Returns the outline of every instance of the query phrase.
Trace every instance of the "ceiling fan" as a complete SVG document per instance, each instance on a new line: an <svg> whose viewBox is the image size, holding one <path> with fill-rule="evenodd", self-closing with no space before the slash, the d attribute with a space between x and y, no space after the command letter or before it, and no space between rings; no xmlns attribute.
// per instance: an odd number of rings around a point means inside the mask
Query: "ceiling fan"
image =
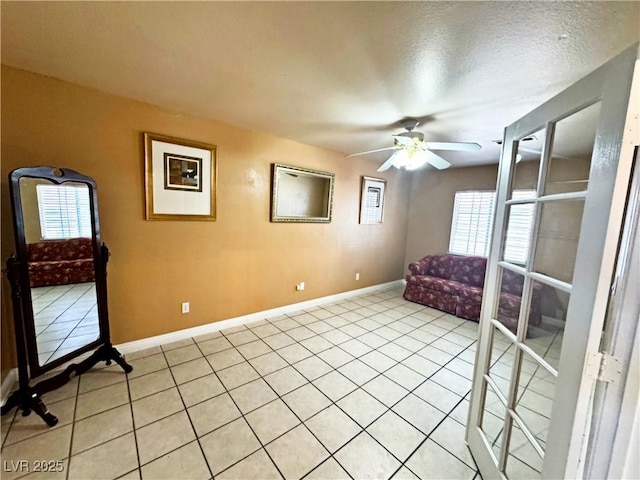
<svg viewBox="0 0 640 480"><path fill-rule="evenodd" d="M407 170L414 170L428 163L438 169L445 169L451 166L449 162L432 151L434 150L476 151L481 149L481 145L476 143L454 142L424 142L424 133L414 130L418 124L418 120L412 118L408 118L400 122L407 131L402 133L393 135L395 146L352 154L346 156L346 158L374 153L389 150L396 150L376 171L381 172L386 170L393 166L397 168L403 167Z"/></svg>

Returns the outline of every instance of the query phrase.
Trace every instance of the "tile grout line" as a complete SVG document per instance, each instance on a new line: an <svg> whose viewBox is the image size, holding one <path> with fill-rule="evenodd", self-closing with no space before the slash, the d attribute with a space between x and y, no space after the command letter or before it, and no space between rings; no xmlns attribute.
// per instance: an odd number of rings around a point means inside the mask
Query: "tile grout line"
<svg viewBox="0 0 640 480"><path fill-rule="evenodd" d="M372 421L368 423L366 427L362 427L358 422L353 419L349 413L345 411L336 403L359 389L362 389L362 386L358 385L357 383L353 382L357 387L356 389L346 394L338 399L334 401L333 399L329 398L328 399L330 400L331 404L323 409L317 412L308 419L312 418L328 408L330 408L330 406L334 406L344 413L351 420L360 428L360 430L355 436L350 439L337 450L333 453L336 453L343 449L357 437L363 433L363 432L367 432L368 435L377 443L391 455L397 460L399 460L401 465L399 468L403 467L405 462L404 462L399 459L391 452L366 430L367 428L377 421L377 420L390 411L392 411L393 406L397 405L399 403L405 398L409 396L411 394L424 383L427 381L434 375L443 368L444 368L444 365L443 365L430 376L425 378L426 379L411 390L408 390L407 394L400 398L392 407L388 407L384 404L381 404L385 406L385 410L382 414L377 417ZM297 390L299 388L303 388L308 383L314 384L312 382L317 379L329 374L330 373L334 372L334 371L348 379L350 381L352 380L350 379L340 372L334 367L330 365L328 366L332 367L332 371L328 372L313 380L309 380L306 376L307 383L296 388L297 389L291 390L293 391ZM425 439L420 445L426 441L429 437L437 428L448 416L449 415L445 412L441 412L446 414L445 415L445 416L434 428L426 437ZM405 419L401 416L398 416L401 418L405 421L410 425L415 428L423 434L422 430L416 427L410 422ZM347 471L334 456L334 454L333 454L329 451L331 457L346 471ZM375 372L379 374L375 376L371 379L364 383L368 383L378 377L382 375L383 374L379 372ZM461 396L461 398L459 402L453 407L451 411L456 408L458 404L462 402L464 400L464 396ZM307 358L310 358L318 355L313 353L310 357L306 357L305 359L302 359L294 363L298 363L302 361L303 361ZM444 336L451 331L452 331L459 327L457 326L452 329L440 337L436 338L440 338ZM288 404L280 397L278 393L274 391L278 397L278 399L281 399L288 407ZM464 464L466 465L466 463L459 459L457 456L453 455L456 459L460 461ZM288 362L290 367L291 365L297 372L297 370L294 365L287 361L287 364ZM347 362L347 364L352 362L360 358L361 357L355 357L354 360ZM265 405L263 405L259 407L253 410L253 411L258 410L258 409L263 407ZM404 360L398 362L394 359L392 359L398 363L396 364L401 364ZM387 342L385 345L394 341L395 339ZM252 382L253 381L255 381L255 379L251 381L244 384L245 385ZM363 390L366 394L370 395L367 391L363 389ZM289 430L285 432L280 436L287 434ZM295 342L299 344L302 346L299 340ZM276 400L274 400L270 402L267 402L267 404L271 403ZM351 321L352 325L356 321ZM324 445L320 440L320 444L324 446ZM466 350L466 348L459 352L462 353L462 351ZM405 360L410 357L413 355L409 355L411 356L405 358ZM457 357L453 357L453 358L448 361L450 361ZM451 454L452 453L445 449L447 452ZM301 373L304 378L304 374L300 372L297 373ZM445 448L440 445L438 445L442 448ZM394 321L400 321L400 319L396 320ZM237 333L238 332L234 332L230 334ZM297 416L292 410L293 414ZM233 346L236 348L237 350L237 346ZM363 356L367 354L364 354L360 356ZM271 388L271 385L267 383ZM407 459L407 461L410 457L410 455ZM375 348L371 351L376 350ZM316 435L311 432L314 436ZM312 471L315 470L316 466ZM290 393L292 392L286 392L288 393L286 394ZM283 369L285 368L287 367L283 367ZM404 388L406 387L400 386ZM419 328L418 326L416 329ZM372 370L376 371L375 369ZM392 379L389 380L393 381ZM291 410L290 406L289 409ZM440 409L435 408L438 410ZM436 443L438 442L433 441ZM401 337L396 337L399 338ZM347 342L342 342L345 343ZM282 347L285 348L287 347ZM371 368L373 367L368 367ZM394 367L389 367L392 368ZM374 398L376 397L371 397ZM420 398L422 397L417 397ZM273 441L276 439L272 440Z"/></svg>
<svg viewBox="0 0 640 480"><path fill-rule="evenodd" d="M260 379L262 379L273 392L276 396L276 398L246 413L248 414L278 400L282 402L285 406L296 418L300 422L293 427L287 430L273 439L269 441L267 445L271 444L277 440L290 432L299 426L303 426L307 432L311 434L316 441L322 446L329 455L326 459L325 459L319 464L314 466L307 472L303 476L303 478L307 476L317 468L321 464L334 457L329 449L324 445L316 435L306 424L306 420L303 421L293 410L288 404L282 397L260 373L256 371L258 374ZM279 466L277 464L273 459L266 448L266 447L258 437L252 427L250 423L246 420L245 415L240 409L237 405L235 401L227 389L227 392L236 406L243 416L243 418L249 426L256 437L265 451L271 461L276 467L282 478L287 479L282 473ZM299 372L307 382L303 385L301 385L285 393L285 395L290 393L311 383L304 375ZM287 364L287 366L275 371L269 373L268 375L275 373L289 367L294 367L287 360L283 358L283 359ZM312 416L311 418L321 411L323 411L331 405L329 405ZM259 379L254 379L244 384L245 385ZM242 462L246 457L236 462L236 464ZM250 364L249 360L245 356L245 360ZM293 339L295 343L300 344L297 340ZM353 477L347 472L347 473L351 479ZM227 468L233 468L233 465ZM273 350L276 354L277 354L277 351ZM255 367L251 366L255 371ZM337 462L337 458L333 460ZM242 385L236 387L237 388L241 387ZM286 348L286 346L281 348ZM243 354L240 352L241 356ZM282 358L279 354L278 356ZM238 348L234 346L234 348ZM346 469L344 469L346 473ZM296 371L298 370L294 369Z"/></svg>
<svg viewBox="0 0 640 480"><path fill-rule="evenodd" d="M129 408L131 416L132 424L132 428L134 443L136 452L137 469L131 471L137 470L140 478L142 478L142 469L138 445L137 432L135 418L133 410L133 400L131 396L129 381L129 375L125 373L127 389L127 394L129 401ZM127 472L126 474L131 472Z"/></svg>
<svg viewBox="0 0 640 480"><path fill-rule="evenodd" d="M246 418L245 415L239 407L236 401L230 393L229 389L227 387L222 381L217 374L217 373L213 367L211 367L213 371L213 374L217 376L216 377L225 390L225 392L231 400L240 414L241 416L213 430L203 435L208 435L213 432L239 419L240 418L242 418L251 431L254 436L257 440L260 445L260 448L264 450L269 459L275 467L283 479L285 478L280 469L269 453L266 449L264 444L263 444L261 439L258 436L251 425ZM228 466L228 467L221 471L216 474L217 475L221 474L228 470L242 461L255 453L261 449L259 449L250 453L236 462ZM199 443L199 437L192 423L192 427L194 430L194 432ZM208 465L208 459L207 459L205 454L201 446L202 453L206 460ZM213 479L214 475L213 472L209 466L209 468L209 469ZM186 408L186 404L185 406L185 410L187 411L187 415L191 422L191 419ZM262 379L262 377L256 370L256 373L258 373L260 379ZM199 347L198 345L197 348L202 352ZM291 430L286 430L288 431L284 433L286 433ZM241 386L243 385L236 387L237 388ZM209 363L208 361L207 359L207 363ZM218 394L216 397L219 396ZM262 408L262 405L261 407L258 408ZM206 361L206 356L205 359ZM246 382L249 383L251 382ZM184 404L184 399L183 402Z"/></svg>
<svg viewBox="0 0 640 480"><path fill-rule="evenodd" d="M62 340L55 350L51 352L51 354L48 358L47 361L51 360L51 357L59 350L61 345L69 338L72 336L71 334L86 317L94 306L98 304L95 301L91 308L78 322L69 332ZM79 297L63 311L49 324L38 334L36 336L36 342L38 336L42 334L46 333L47 329L56 323L59 317L65 313L75 305L82 296ZM74 289L70 289L55 300L45 307L46 308L52 305L69 291ZM34 323L35 321L35 313L34 315ZM59 322L62 323L68 323L66 322ZM76 321L72 320L68 322ZM50 352L42 352L44 353L48 353Z"/></svg>
<svg viewBox="0 0 640 480"><path fill-rule="evenodd" d="M179 389L179 385L176 380L173 371L172 371L165 354L165 352L160 346L163 357L167 363L167 369L169 370L172 379L174 383L174 387L170 388L176 388L181 401L184 408L183 412L184 411L189 422L199 448L208 470L211 477L209 478L214 478L214 475L206 455L200 441L200 437L198 435L188 410L181 393ZM147 465L167 455L172 452L168 452L152 460L144 465ZM189 443L184 443L186 444L181 445L172 451L178 450ZM155 421L159 421L172 415L176 415L176 411L174 413ZM196 348L202 353L199 348L196 343ZM140 465L140 469L142 469L142 465ZM149 424L155 423L154 421ZM215 374L215 370L213 373Z"/></svg>
<svg viewBox="0 0 640 480"><path fill-rule="evenodd" d="M300 423L294 427L284 432L276 438L272 439L269 443L270 444L277 440L279 438L285 435L294 429L301 425L305 427L308 432L312 435L327 452L329 456L317 465L316 465L308 472L303 476L305 477L312 473L316 469L322 464L326 462L328 459L333 458L340 467L348 474L350 478L353 478L346 468L343 467L338 460L334 457L334 453L332 453L316 435L306 424L305 422L332 406L334 406L344 413L357 425L359 429L358 433L351 438L336 451L337 452L343 448L362 433L365 429L363 428L349 416L349 414L345 412L337 405L335 403L331 398L326 396L323 392L319 390L330 402L328 406L320 410L313 415L307 419L303 421L292 409L285 400L281 397L279 393L275 391L275 390L263 376L259 374L261 379L268 385L275 394L277 398L258 407L251 411L255 411L263 407L268 404L277 401L275 400L280 400L298 420ZM300 372L298 372L293 365L285 359L283 359L287 362L288 366L276 371L284 370L282 369L289 367L293 367L303 378L308 381L304 385L300 385L292 390L285 393L286 395L298 389L310 384L317 388L311 381ZM329 365L332 369L332 371L335 371L342 376L341 372L337 372L337 370L330 365ZM275 463L264 446L263 447L267 453L274 464ZM312 354L311 356L305 358L310 358L317 355L311 352ZM352 392L350 392L339 399L344 398ZM244 384L245 385L254 381L258 379L255 379L251 381ZM296 343L301 345L300 342L294 339ZM276 372L269 372L269 375ZM328 375L331 372L328 372L324 375ZM281 474L280 469L276 465L276 466ZM247 420L247 422L251 429L251 426ZM323 375L317 378L321 378ZM251 413L250 411L246 413ZM299 360L303 361L304 359ZM262 444L259 438L260 443ZM235 388L239 388L239 386ZM241 459L241 461L245 459ZM286 347L281 348L287 348ZM224 331L223 334L224 336ZM235 399L234 402L235 404ZM255 436L255 431L254 434Z"/></svg>
<svg viewBox="0 0 640 480"><path fill-rule="evenodd" d="M74 437L75 431L78 401L80 382L81 375L73 378L78 378L74 400L74 409L73 418L71 424L71 431L69 444L68 455L67 471L65 473L65 480L69 478L72 460L73 444Z"/></svg>
<svg viewBox="0 0 640 480"><path fill-rule="evenodd" d="M347 324L336 327L324 321L332 317L321 318L313 316L313 312L302 310L305 313L315 317L315 321L302 323L294 319L304 314L292 315L284 315L285 318L281 318L278 320L274 320L272 324L268 318L260 322L268 322L257 325L253 328L258 328L261 326L269 324L275 327L279 330L279 333L284 333L287 337L291 339L293 343L291 345L297 345L309 351L310 355L302 359L293 362L282 357L277 351L283 348L286 348L286 346L281 347L277 350L275 349L265 342L265 338L278 334L269 335L262 337L254 333L252 328L245 326L248 324L243 324L243 329L225 333L220 331L220 337L212 337L217 338L223 337L228 340L227 335L231 335L234 333L239 333L245 331L250 332L257 337L248 342L235 344L232 341L229 347L217 352L214 352L208 355L204 355L204 353L200 347L199 343L193 339L191 345L185 345L187 346L191 346L195 345L198 349L201 355L198 359L204 357L208 364L210 363L207 357L217 353L233 349L238 352L245 361L254 370L256 369L250 361L275 352L278 358L282 358L286 362L286 366L268 373L265 375L258 373L258 378L252 380L236 386L233 388L235 389L259 379L264 381L275 394L276 398L249 412L244 413L239 409L242 418L249 426L251 430L258 440L262 448L266 450L265 446L255 433L255 432L249 423L246 419L246 415L267 405L277 400L282 401L298 420L300 423L292 428L295 428L300 425L305 425L308 431L309 429L304 423L310 419L303 421L298 416L284 400L283 397L296 390L310 384L317 389L317 388L313 382L318 379L331 373L336 372L350 381L352 380L337 369L358 360L371 369L377 374L375 376L369 379L361 385L358 383L354 382L356 389L337 399L335 401L330 398L328 398L331 404L315 413L311 418L328 408L334 405L346 414L359 428L359 432L354 437L350 439L338 449L335 453L343 449L370 426L382 416L389 412L394 406L408 396L408 395L413 393L415 395L414 391L439 372L446 367L449 363L455 359L458 359L466 362L467 361L460 357L464 351L468 350L475 342L474 341L455 355L450 358L445 364L441 365L428 359L417 352L423 349L427 346L431 345L437 349L438 347L432 344L439 339L443 338L448 334L453 332L465 324L464 323L451 327L443 333L438 336L431 334L436 338L430 342L425 344L423 341L412 338L409 334L433 322L446 314L444 313L438 317L434 317L431 321L426 321L422 318L416 319L423 323L419 326L404 323L411 329L404 332L398 331L388 325L398 322L403 322L401 321L420 311L421 310L415 310L411 313L407 313L404 310L405 315L397 318L389 317L390 321L385 324L379 324L380 326L372 330L370 330L360 325L355 325L366 331L354 337L350 334L348 334L340 329L349 325L357 324L363 320L369 319L377 323L379 323L369 317L393 310L393 307L388 307L384 310L378 311L373 310L375 313L368 317L364 317L356 320L345 319L342 315L351 311L358 310L362 308L367 308L368 305L361 305L353 301L359 306L356 308L348 309L344 312L336 314L328 310L321 307L312 311L325 310L333 315L333 317L339 317L348 322ZM360 389L368 395L371 395L363 387L375 379L381 376L388 370L398 365L402 365L406 368L408 368L426 378L412 389L408 389L400 384L402 388L407 390L407 394L403 395L398 401L388 408L384 403L385 408L384 412L375 419L367 424L367 426L363 427L351 417L348 413L343 411L341 407L336 403L352 393ZM368 344L363 342L370 350L364 354L355 357L343 364L335 367L331 364L329 364L319 356L322 353L335 347L344 352L350 355L352 355L339 345L341 345L352 340L357 339L369 333L374 333L379 336L375 331L383 327L391 328L391 329L400 334L392 340L387 339L389 338L381 337L385 340L385 343L375 348ZM308 350L302 342L308 339L320 337L325 339L327 338L322 337L322 333L319 333L308 327L309 324L319 322L321 321L331 327L330 331L339 330L351 338L345 342L337 343L337 344L330 341L331 347L319 351ZM305 384L285 393L282 396L273 390L273 387L266 381L264 377L281 370L290 366L293 367L294 371L302 375L306 380ZM401 346L395 343L397 338L408 337L415 341L424 345L420 348L415 350L411 349L407 350L411 352L410 355L399 361L398 360L387 355L379 350L379 348L392 343ZM311 380L309 379L312 377L306 377L296 366L296 364L300 363L308 358L312 358L316 357L321 361L329 366L331 368L322 375ZM410 367L402 363L409 358L416 356L430 361L439 366L435 371L428 376L426 376L419 372L417 372ZM384 369L375 368L363 361L361 358L373 351L383 355L391 360L395 363L394 366ZM270 351L257 356L249 357L247 353L242 353L242 351L238 348L255 341L259 341L268 346ZM293 338L288 334L286 332L295 328L299 328L304 327L314 334L309 337L298 340L297 338ZM419 445L422 445L446 418L448 418L453 411L464 401L467 395L460 395L456 392L451 392L461 397L454 407L450 411L449 413L445 413L445 416ZM196 359L192 359L173 365L168 365L168 361L166 368L170 370L171 375L174 380L174 386L170 387L178 390L184 409L189 413L184 400L173 375L171 368L183 363L193 360L198 360ZM298 324L298 327L294 327L286 330L283 330L274 323L287 319L289 319ZM309 475L313 471L321 465L325 463L329 458L333 458L340 466L340 463L334 458L334 454L329 453L329 457L313 467L313 469L305 475ZM127 385L129 400L132 415L133 417L133 411L132 409L133 403L129 386L129 380L127 375ZM230 394L230 390L221 382L225 392L232 400L237 407L235 400ZM144 376L165 369L156 370L153 372L148 372L135 378L140 378ZM460 460L453 454L433 440L431 440L457 459ZM278 437L270 441L269 444L292 430L291 428ZM162 347L159 353L163 353L163 357L166 361L166 352L171 350L165 351ZM280 473L279 467L275 463L267 451L267 454ZM218 372L213 368L213 372L218 380L219 382ZM372 437L374 441L382 446L387 452L388 449L382 445L373 437ZM195 378L183 383L185 384L203 377L197 377ZM389 299L378 300L378 303L386 302ZM407 462L415 452L414 450L407 458ZM77 404L79 394L77 390L76 395L76 406ZM108 385L91 391L93 391L105 388L112 385ZM448 372L456 374L457 372L446 369ZM389 380L397 384L393 379L384 376ZM213 432L223 426L220 426L211 431ZM436 383L441 387L446 388L448 387ZM156 394L166 390L166 389L153 393ZM197 402L199 403L190 406L190 408L203 402ZM401 469L406 462L401 462ZM407 423L415 428L414 425L407 421ZM74 410L74 425L75 423L75 417L76 413ZM230 368L234 365L230 365L224 368ZM196 438L199 443L199 438L196 433ZM169 453L166 453L159 457L161 458ZM389 453L395 458L398 458L390 452ZM443 352L448 355L452 355L448 352ZM138 464L140 464L139 455L138 457ZM336 306L338 304L344 302L336 302ZM154 355L154 353L150 353L148 356ZM148 395L137 400L148 397ZM310 433L318 440L312 432ZM403 417L399 417L405 421L406 421ZM193 423L191 423L194 433ZM208 465L208 460L204 457ZM459 336L461 334L455 331ZM462 346L456 343L460 348ZM135 434L135 425L134 427L134 436ZM137 447L137 438L136 440L136 449ZM210 398L203 401L211 400ZM462 374L461 378L465 378ZM417 397L424 401L421 397ZM372 435L367 432L370 437ZM321 441L319 445L323 445ZM248 457L244 457L241 461ZM326 396L322 391L323 396ZM456 422L455 418L451 417ZM203 455L202 447L200 446ZM230 465L227 469L232 467ZM218 371L224 370L223 368ZM175 348L181 348L180 346ZM145 358L145 356L139 358ZM217 395L211 398L217 397ZM372 398L376 398L374 395ZM422 430L418 429L416 430L420 431ZM206 435L212 432L210 432L204 435ZM256 452L252 452L251 455ZM330 332L328 331L323 333ZM191 422L190 416L189 418ZM151 461L157 460L155 459Z"/></svg>
<svg viewBox="0 0 640 480"><path fill-rule="evenodd" d="M88 391L86 392L76 394L78 395L84 395L98 390L103 389L113 386L121 382L115 382L115 383L96 388ZM203 355L205 358L216 353L221 353L221 352L233 349L237 351L244 357L237 347L245 344L240 344L236 346L232 344L229 348L222 350L218 352L215 352L206 356ZM85 418L89 418L92 416L98 415L116 408L120 407L122 405L118 405L113 407L94 414L88 416L82 419L83 421ZM165 369L163 368L155 370L146 373L142 375L135 377L136 379L144 377L144 376L159 372L160 371ZM160 393L174 387L169 387L169 388L155 392L153 394L145 396L146 397L141 397L138 399L136 399L136 401L158 393ZM169 366L167 361L167 367L165 368L170 368L179 365L183 363L189 363L187 362L194 360L198 360L196 359L192 359L173 365ZM358 359L367 354L364 354L359 357L354 357L354 359L347 362L339 367L337 368L339 368L347 364L352 362L356 359ZM160 352L150 354L144 357L139 357L141 358L145 358L149 356L157 355L160 353L164 353L164 349L161 349ZM291 363L287 360L283 358L284 361L287 362L288 366L294 366L294 363L298 363L305 359L301 359L301 360L297 362ZM330 348L337 347L339 348L346 353L349 353L342 349L339 345L341 344L335 344ZM399 361L390 357L388 358L390 358L398 364L402 363L403 360ZM274 353L278 354L277 350L272 350L272 351L267 353L267 354ZM298 341L292 338L292 342L300 344L300 341ZM220 369L220 371L226 369L226 368L230 368L235 365L234 363L234 365L230 365L224 368L225 369ZM268 375L272 373L273 373L288 367L284 367L281 369L279 369L269 373ZM310 357L306 357L306 358L310 358L312 356L317 356L317 354L312 352L311 351L312 355L311 354ZM191 381L197 380L197 378L201 378L203 377L198 377L194 379L193 379L188 382L184 382L185 384L190 382ZM198 342L192 341L192 345L198 345ZM258 358L261 356L267 355L266 354L251 358L253 359ZM174 349L170 349L173 350L181 348L185 348L183 347L177 347ZM237 388L246 384L243 384L238 386L234 388ZM336 368L332 367L332 370L337 370ZM127 383L129 380L129 378L127 374ZM394 340L391 340L386 343L390 343ZM279 350L283 348L286 348L286 345L285 347L281 347ZM247 363L248 361L250 364L250 360L247 359ZM286 333L286 331L284 331L280 333ZM378 352L381 353L386 356L383 352ZM314 335L319 337L319 334ZM343 375L341 372L337 372L342 375ZM350 381L351 381L348 377L346 378ZM260 373L259 376L263 377ZM246 331L249 328L245 328ZM370 350L373 351L377 349L375 349ZM389 380L393 381L393 380L389 378ZM262 338L260 338L258 339L262 340ZM287 345L289 346L293 345L292 343L291 345ZM323 353L321 352L323 351L319 352L317 353ZM239 333L237 332L232 332L235 333ZM368 365L370 368L373 368ZM377 375L375 378L380 375ZM350 339L354 339L353 337ZM347 342L343 342L341 343L345 343ZM280 355L278 356L282 358ZM165 360L166 362L166 358L165 356ZM409 368L411 367L407 367L405 368ZM329 373L331 372L327 372L327 374ZM150 423L154 423L156 422L152 422ZM18 443L20 442L16 442L14 443ZM325 374L321 375L324 376ZM264 321L269 321L267 320L266 320ZM235 327L233 328L238 328L236 327ZM335 328L333 329L338 329L336 328ZM398 337L396 338L401 338L399 337ZM190 346L188 345L187 345L185 346ZM304 347L305 346L301 345L302 346ZM369 352L368 352L366 353L371 353ZM391 367L389 368L394 368L392 367ZM420 375L422 375L421 372ZM374 378L370 379L373 380L373 379ZM248 382L246 383L251 383L249 382ZM203 403L201 402L200 402L198 403ZM164 417L162 418L167 418L165 417ZM262 337L265 338L267 337Z"/></svg>

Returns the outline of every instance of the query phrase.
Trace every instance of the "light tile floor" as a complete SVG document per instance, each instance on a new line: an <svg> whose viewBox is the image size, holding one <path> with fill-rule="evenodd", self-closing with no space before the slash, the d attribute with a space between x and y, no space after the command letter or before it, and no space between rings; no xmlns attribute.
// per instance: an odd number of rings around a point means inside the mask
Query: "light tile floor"
<svg viewBox="0 0 640 480"><path fill-rule="evenodd" d="M43 365L97 339L99 334L98 315L96 301L96 291L94 282L31 288L31 293L39 361Z"/></svg>
<svg viewBox="0 0 640 480"><path fill-rule="evenodd" d="M479 472L463 439L478 325L402 299L402 289L391 289L269 319L127 355L135 370L127 376L116 366L95 369L43 397L60 422L48 429L35 414L25 417L13 414L2 417L2 459L10 471L17 460L61 460L52 467L60 472L35 473L4 471L1 478L122 479L300 478L317 479L362 478L429 478L480 479Z"/></svg>

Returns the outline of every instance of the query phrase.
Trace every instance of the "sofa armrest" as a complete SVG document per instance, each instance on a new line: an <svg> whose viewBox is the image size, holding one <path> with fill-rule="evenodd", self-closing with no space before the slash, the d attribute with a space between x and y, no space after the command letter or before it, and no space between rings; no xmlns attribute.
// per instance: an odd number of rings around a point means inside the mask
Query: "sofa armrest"
<svg viewBox="0 0 640 480"><path fill-rule="evenodd" d="M408 266L409 271L414 275L424 275L431 261L432 257L430 255L423 258L417 262L410 263Z"/></svg>

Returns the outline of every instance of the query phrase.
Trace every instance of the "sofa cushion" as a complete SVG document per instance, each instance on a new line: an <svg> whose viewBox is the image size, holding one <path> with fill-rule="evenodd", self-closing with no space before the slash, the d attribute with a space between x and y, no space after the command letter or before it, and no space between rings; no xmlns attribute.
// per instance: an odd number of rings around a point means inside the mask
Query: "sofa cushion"
<svg viewBox="0 0 640 480"><path fill-rule="evenodd" d="M521 301L521 296L508 293L502 292L499 299L499 309L512 312L515 312L516 316L520 309Z"/></svg>
<svg viewBox="0 0 640 480"><path fill-rule="evenodd" d="M72 283L93 282L95 278L95 271L93 259L80 259L74 260L40 262L30 263L28 267L29 268L30 282L32 287L69 284Z"/></svg>
<svg viewBox="0 0 640 480"><path fill-rule="evenodd" d="M427 256L416 262L411 263L408 267L411 274L416 275L424 275L431 261L432 256Z"/></svg>
<svg viewBox="0 0 640 480"><path fill-rule="evenodd" d="M410 276L407 282L414 282L422 287L427 289L452 295L458 295L460 289L464 286L458 282L436 277L426 276Z"/></svg>
<svg viewBox="0 0 640 480"><path fill-rule="evenodd" d="M93 259L92 238L71 238L73 239L47 240L27 245L28 251L29 262L55 261L83 259Z"/></svg>
<svg viewBox="0 0 640 480"><path fill-rule="evenodd" d="M29 260L28 264L31 287L50 285L59 285L73 283L89 282L94 281L95 271L93 256L93 242L91 238L70 238L72 239L47 240L27 245Z"/></svg>
<svg viewBox="0 0 640 480"><path fill-rule="evenodd" d="M451 280L469 285L483 287L486 267L486 258L474 256L446 255L431 256L431 260L426 270L426 274L435 277Z"/></svg>
<svg viewBox="0 0 640 480"><path fill-rule="evenodd" d="M467 257L460 256L454 257L453 264L453 269L449 276L450 279L464 284L476 287L483 287L486 268L486 258L469 256Z"/></svg>
<svg viewBox="0 0 640 480"><path fill-rule="evenodd" d="M452 314L456 314L456 306L459 297L456 295L450 295L445 293L432 290L419 285L417 281L412 281L407 284L404 294L405 299L435 308ZM420 277L413 277L414 279Z"/></svg>
<svg viewBox="0 0 640 480"><path fill-rule="evenodd" d="M520 296L522 295L524 280L524 276L518 273L505 269L503 269L503 274L501 288L501 292L503 292Z"/></svg>
<svg viewBox="0 0 640 480"><path fill-rule="evenodd" d="M462 298L478 303L482 303L483 287L475 287L466 285L459 289L459 294Z"/></svg>
<svg viewBox="0 0 640 480"><path fill-rule="evenodd" d="M440 278L449 279L452 272L454 268L454 256L450 255L433 255L426 271L426 275Z"/></svg>

